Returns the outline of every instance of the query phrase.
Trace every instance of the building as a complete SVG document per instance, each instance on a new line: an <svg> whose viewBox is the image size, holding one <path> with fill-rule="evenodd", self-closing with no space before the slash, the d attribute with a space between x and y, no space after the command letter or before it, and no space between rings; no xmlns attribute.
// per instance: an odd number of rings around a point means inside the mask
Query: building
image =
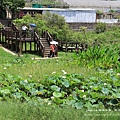
<svg viewBox="0 0 120 120"><path fill-rule="evenodd" d="M113 0L115 1L111 0L113 1L108 0L110 1L106 0L107 1L99 0L62 0L65 2L71 7L69 8L90 8L98 10L108 11L112 9L112 10L116 10L120 9L120 0Z"/></svg>
<svg viewBox="0 0 120 120"><path fill-rule="evenodd" d="M70 8L66 9L54 8L36 8L27 7L19 9L21 10L19 16L20 14L20 18L22 15L29 14L31 14L32 15L36 13L40 13L43 14L47 12L45 11L49 11L51 13L55 13L60 15L64 17L67 24L68 23L74 23L72 22L79 23L95 23L96 21L96 11L95 9L85 8Z"/></svg>

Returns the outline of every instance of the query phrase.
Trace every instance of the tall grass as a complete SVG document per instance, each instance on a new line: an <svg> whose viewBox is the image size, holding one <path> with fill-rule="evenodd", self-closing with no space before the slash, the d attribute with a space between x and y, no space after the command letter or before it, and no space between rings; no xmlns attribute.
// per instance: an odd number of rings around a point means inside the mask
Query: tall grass
<svg viewBox="0 0 120 120"><path fill-rule="evenodd" d="M64 70L68 73L82 73L86 76L88 76L89 74L93 74L95 73L94 69L91 73L90 70L84 67L80 67L73 62L73 57L74 53L64 53L60 52L59 55L59 57L55 59L54 58L46 59L33 60L33 58L38 58L38 56L34 56L29 54L23 56L19 58L17 57L19 56L14 56L7 53L1 49L0 50L0 56L1 54L0 61L1 61L0 64L1 64L0 68L0 72L4 72L10 74L15 74L25 77L23 78L27 78L30 74L36 81L44 80L46 76L47 75L51 76L53 72L56 72L58 74L62 74L62 71L60 70Z"/></svg>
<svg viewBox="0 0 120 120"><path fill-rule="evenodd" d="M0 102L0 120L90 120L119 120L119 111L106 111L106 112L99 109L97 113L97 111L88 111L84 109L85 110L78 110L67 106L63 108L62 107L47 105L38 105L26 103L20 104L22 103L16 102Z"/></svg>

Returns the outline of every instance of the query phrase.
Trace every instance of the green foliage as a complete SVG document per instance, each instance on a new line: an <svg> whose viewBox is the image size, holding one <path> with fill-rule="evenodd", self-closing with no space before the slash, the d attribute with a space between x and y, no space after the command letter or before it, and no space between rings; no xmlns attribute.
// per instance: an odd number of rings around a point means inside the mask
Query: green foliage
<svg viewBox="0 0 120 120"><path fill-rule="evenodd" d="M100 10L97 10L97 14L102 15L104 14L104 12Z"/></svg>
<svg viewBox="0 0 120 120"><path fill-rule="evenodd" d="M54 14L52 14L48 12L45 12L47 13L43 15L43 19L47 22L47 27L49 28L48 31L51 35L52 34L55 39L61 40L65 40L65 36L67 36L67 32L69 31L69 27L68 26L65 22L65 21L64 17L62 17L58 15L53 13Z"/></svg>
<svg viewBox="0 0 120 120"><path fill-rule="evenodd" d="M30 59L27 60L21 58L17 58L3 65L4 71L0 73L0 96L1 100L7 101L11 101L12 100L31 103L33 100L34 102L32 103L36 104L40 102L42 104L48 104L57 105L65 107L67 105L71 106L78 109L94 109L103 108L101 109L107 108L112 109L119 108L119 96L120 98L119 91L120 84L119 81L119 74L118 74L120 71L116 70L116 66L114 70L114 65L118 66L117 70L118 68L119 70L119 63L114 60L116 60L118 56L116 56L116 55L118 48L113 46L111 52L107 46L103 49L96 47L94 49L91 49L93 53L91 56L86 52L86 56L88 56L81 59L77 60L71 59L65 64L64 65L65 68L71 64L72 64L72 68L81 62L81 65L85 64L84 65L89 67L89 69L91 65L94 65L92 61L96 60L96 74L91 76L89 72L88 77L84 77L83 74L73 74L75 73L67 74L66 70L61 70L62 74L60 75L59 71L51 73L53 74L51 75L47 75L45 79L41 81L37 81L34 79L34 75L29 75L28 77L24 78L18 75L13 74L8 74L6 71L8 69L14 67L14 65L17 65L25 68L27 63L30 66L34 66L38 70L37 64L39 64L35 61L30 61ZM58 61L54 61L54 65L58 66L59 62ZM51 63L50 61L46 62L44 61L47 65ZM109 66L101 65L105 63L109 64ZM112 57L110 59L110 57L112 53ZM105 58L105 54L107 59L103 59ZM86 61L83 61L84 59L85 58ZM102 59L100 61L100 58L104 58ZM60 63L62 63L62 58ZM26 60L29 61L30 62L26 62ZM109 57L108 59L108 55L110 55ZM112 66L110 65L115 64ZM82 53L81 56L83 55Z"/></svg>
<svg viewBox="0 0 120 120"><path fill-rule="evenodd" d="M52 14L48 12L47 11L44 15L36 14L35 17L32 17L29 15L24 16L22 19L18 19L14 20L15 24L21 28L22 25L25 24L29 26L30 23L34 23L38 26L35 28L41 36L42 32L43 31L47 31L52 35L53 39L64 41L86 42L86 43L90 44L94 42L94 40L96 40L103 43L110 40L119 40L119 35L120 29L117 25L117 27L114 26L108 29L107 28L105 23L98 23L95 27L95 31L87 31L86 27L81 27L80 31L77 32L70 29L68 25L67 23L66 25L64 18L56 14ZM95 34L98 33L100 34Z"/></svg>
<svg viewBox="0 0 120 120"><path fill-rule="evenodd" d="M108 11L112 13L115 12L115 10L111 10L113 9L110 10Z"/></svg>
<svg viewBox="0 0 120 120"><path fill-rule="evenodd" d="M24 7L25 5L25 1L23 0L16 0L18 1L14 0L3 0L2 7L5 9L8 7L12 12L14 9L14 13L16 11L18 7ZM0 5L1 5L1 4L0 3Z"/></svg>
<svg viewBox="0 0 120 120"><path fill-rule="evenodd" d="M97 25L95 27L95 32L97 33L101 33L106 31L107 27L106 28L106 23L97 23Z"/></svg>
<svg viewBox="0 0 120 120"><path fill-rule="evenodd" d="M69 105L69 110L72 109L70 106L77 109L84 109L89 112L83 112L87 115L91 115L87 119L93 118L93 119L98 119L93 117L93 116L100 115L98 111L95 110L103 110L103 117L100 116L99 119L101 119L107 114L108 119L118 119L119 117L118 115L113 117L109 117L108 112L105 112L107 110L114 110L119 109L120 105L120 62L118 62L119 55L120 49L120 45L114 42L117 38L119 41L119 34L120 28L116 27L112 27L112 28L103 33L97 34L93 32L90 33L86 32L87 40L93 41L96 40L93 45L91 41L92 47L88 48L88 50L81 53L73 56L73 53L59 53L61 58L56 60L55 59L49 60L44 60L36 61L31 59L28 55L18 58L7 53L2 50L0 53L1 57L0 62L0 99L3 101L20 101L20 105L17 106L21 109L21 101L23 106L27 101L32 107L24 108L24 115L23 115L23 110L19 109L18 115L15 116L15 111L12 115L8 111L7 118L9 118L8 115L13 116L12 120L16 119L20 118L19 113L21 117L22 115L21 119L37 119L41 118L45 119L49 118L53 119L53 116L55 120L58 118L54 117L63 114L63 118L69 118L69 116L74 115L69 119L73 120L75 118L78 120L78 114L72 113L75 109L66 117L66 113L64 116L61 109L62 112L60 114L60 107L64 108ZM65 34L68 41L69 40L78 40L85 39L82 32L75 32L69 31ZM25 22L29 26L29 22L30 16L25 16L24 20L21 23ZM47 104L47 105L51 105L50 110L48 106L46 106L44 113L42 107ZM5 112L0 112L0 118L4 115L6 116ZM111 39L113 44L109 44L106 42ZM60 106L58 112L56 112L56 106ZM51 26L54 27L52 30L57 30L57 26ZM31 22L35 22L38 26L37 21L31 20ZM103 42L108 44L100 44L98 43ZM41 16L36 16L38 18L40 17L41 22ZM29 116L33 113L33 117ZM43 117L35 117L39 115ZM35 107L32 106L33 104L37 106ZM23 77L25 73L27 76ZM48 24L43 22L42 24ZM51 71L53 72L51 76ZM57 71L56 73L52 71ZM51 111L54 113L49 113ZM47 76L44 75L47 73ZM9 105L6 106L9 108ZM19 23L19 21L15 21ZM60 32L62 33L62 29ZM27 113L25 112L30 111ZM52 114L56 113L55 115ZM77 117L73 116L76 115Z"/></svg>
<svg viewBox="0 0 120 120"><path fill-rule="evenodd" d="M18 18L13 21L20 30L23 24L26 24L29 28L29 25L32 23L34 23L38 26L35 28L38 32L39 30L39 35L41 35L43 30L47 30L46 25L46 23L43 19L42 21L42 16L38 14L35 15L35 17L31 17L31 15L27 14L25 17L24 15L22 19L18 19Z"/></svg>
<svg viewBox="0 0 120 120"><path fill-rule="evenodd" d="M30 78L25 79L19 76L15 75L13 76L9 74L1 73L0 74L0 99L9 101L12 99L17 101L26 102L24 101L31 102L33 99L35 103L39 103L39 102L43 104L47 103L48 104L58 105L62 106L69 105L78 109L86 108L87 109L99 108L102 103L102 108L108 108L112 109L115 108L119 108L119 100L120 96L119 91L120 84L119 82L119 78L113 70L102 71L104 70L98 68L99 74L100 75L96 76L89 77L86 79L82 76L84 75L78 74L68 74L63 70L62 69L63 75L63 76L55 74L51 77L47 76L45 80L39 83L40 82L35 82L31 76L28 77Z"/></svg>
<svg viewBox="0 0 120 120"><path fill-rule="evenodd" d="M30 23L34 23L38 26L35 28L41 36L42 32L43 31L47 31L52 35L54 39L63 40L65 40L65 35L66 37L69 30L70 30L68 26L65 22L65 19L62 17L56 14L52 14L48 12L45 12L47 13L42 16L38 14L35 15L35 17L32 17L29 15L24 16L22 19L15 19L14 22L20 29L22 25L25 24L26 24L28 27Z"/></svg>
<svg viewBox="0 0 120 120"><path fill-rule="evenodd" d="M0 22L0 28L4 27L3 26Z"/></svg>
<svg viewBox="0 0 120 120"><path fill-rule="evenodd" d="M56 0L47 0L43 1L45 0L41 0L38 2L32 2L35 3L39 3L41 5L47 5L56 4L58 3L54 1Z"/></svg>
<svg viewBox="0 0 120 120"><path fill-rule="evenodd" d="M93 46L88 48L87 51L83 51L81 54L80 52L79 56L75 59L79 59L80 62L78 63L81 65L84 63L86 66L91 67L99 67L103 69L110 69L110 68L114 69L119 68L118 66L119 62L118 61L120 49L119 50L119 45L114 44L110 46L109 44L108 46L106 45L103 46L103 44L101 45L96 42L95 42Z"/></svg>
<svg viewBox="0 0 120 120"><path fill-rule="evenodd" d="M43 5L44 6L48 6L53 8L53 7L57 8L55 7L60 8L62 7L63 9L63 7L68 8L70 7L64 2L59 0L42 0L35 2L34 1L31 3L36 4Z"/></svg>
<svg viewBox="0 0 120 120"><path fill-rule="evenodd" d="M62 28L63 25L65 25L65 21L64 17L59 16L58 14L53 14L55 13L51 14L50 12L45 12L47 13L43 15L44 20L46 21L48 26L50 27L50 26L54 27L52 26L57 26L59 29Z"/></svg>
<svg viewBox="0 0 120 120"><path fill-rule="evenodd" d="M9 9L12 13L12 18L14 18L14 13L19 10L16 8L20 7L18 8L23 8L25 5L25 0L16 0L18 1L14 0L5 0L1 1L2 3L0 5L4 10Z"/></svg>

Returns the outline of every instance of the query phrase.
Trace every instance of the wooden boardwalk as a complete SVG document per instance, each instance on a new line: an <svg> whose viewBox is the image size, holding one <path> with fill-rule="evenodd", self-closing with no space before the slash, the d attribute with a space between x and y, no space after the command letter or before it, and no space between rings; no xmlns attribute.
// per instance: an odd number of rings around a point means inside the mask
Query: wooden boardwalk
<svg viewBox="0 0 120 120"><path fill-rule="evenodd" d="M45 57L47 58L49 55L51 49L50 48L50 41L52 41L53 40L51 36L48 32L42 32L45 34L42 34L42 38L41 39L35 31L31 35L30 31L27 31L26 36L27 37L23 37L22 31L20 30L12 23L11 27L4 27L0 29L0 43L6 48L10 49L12 51L16 52L16 53L21 55L23 53L29 53L27 52L37 54L40 56ZM74 51L75 49L76 53L78 51L82 51L87 49L87 44L78 42L70 42L58 41L58 43L55 55L57 58L58 54L58 49L66 52L69 51Z"/></svg>
<svg viewBox="0 0 120 120"><path fill-rule="evenodd" d="M15 52L20 54L25 53L29 53L27 52L34 54L39 55L37 56L48 57L50 53L51 48L50 50L50 41L52 41L52 38L48 32L44 32L44 34L42 34L41 39L35 31L32 33L29 31L27 31L25 37L23 37L22 31L17 29L14 25L14 23L12 27L4 27L0 29L0 44L2 44L2 46L6 48L12 50L10 51L15 51ZM56 56L58 55L58 49L56 49L55 57Z"/></svg>

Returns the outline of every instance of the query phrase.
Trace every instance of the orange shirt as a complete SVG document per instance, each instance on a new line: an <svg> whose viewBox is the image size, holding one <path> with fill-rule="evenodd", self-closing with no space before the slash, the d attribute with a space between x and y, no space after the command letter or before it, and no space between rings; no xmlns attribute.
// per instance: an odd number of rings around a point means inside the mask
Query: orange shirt
<svg viewBox="0 0 120 120"><path fill-rule="evenodd" d="M52 50L52 52L55 52L55 46L54 45L50 45L50 47Z"/></svg>

